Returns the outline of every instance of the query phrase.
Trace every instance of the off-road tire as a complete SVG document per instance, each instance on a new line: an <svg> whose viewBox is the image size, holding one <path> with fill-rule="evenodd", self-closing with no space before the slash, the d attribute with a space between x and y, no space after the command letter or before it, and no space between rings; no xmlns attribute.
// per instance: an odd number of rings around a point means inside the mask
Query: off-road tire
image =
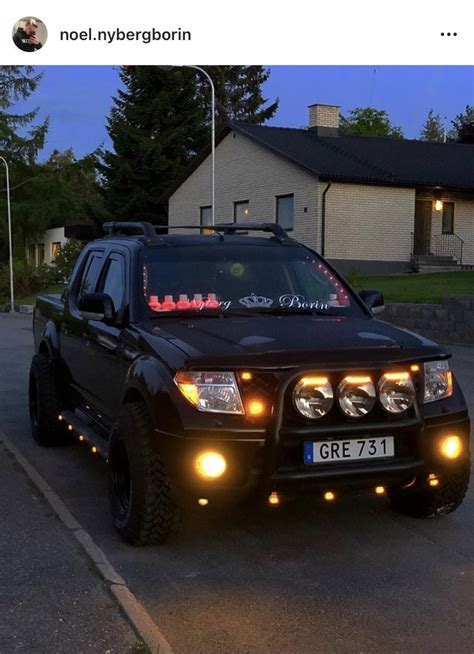
<svg viewBox="0 0 474 654"><path fill-rule="evenodd" d="M429 518L448 515L456 510L462 503L469 485L470 473L470 462L467 461L458 466L451 472L440 476L440 485L435 487L427 485L418 488L395 491L390 492L390 498L394 509L403 514L418 518Z"/></svg>
<svg viewBox="0 0 474 654"><path fill-rule="evenodd" d="M144 404L140 402L132 402L123 406L119 416L117 428L112 434L109 452L109 487L113 522L123 539L134 545L160 544L166 541L179 527L180 510L176 502L164 467L151 441L153 430L149 416Z"/></svg>
<svg viewBox="0 0 474 654"><path fill-rule="evenodd" d="M70 438L64 422L57 419L63 409L62 402L55 377L53 364L48 353L39 353L33 357L29 375L29 405L31 428L33 437L40 446L57 446L68 442Z"/></svg>

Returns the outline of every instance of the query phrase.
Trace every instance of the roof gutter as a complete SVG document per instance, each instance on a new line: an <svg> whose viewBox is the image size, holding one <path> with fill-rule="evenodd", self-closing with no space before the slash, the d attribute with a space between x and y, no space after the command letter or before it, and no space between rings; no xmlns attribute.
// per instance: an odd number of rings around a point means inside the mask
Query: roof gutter
<svg viewBox="0 0 474 654"><path fill-rule="evenodd" d="M327 185L322 194L322 205L321 228L321 255L325 257L325 250L326 228L326 195L332 185L332 181L329 181Z"/></svg>

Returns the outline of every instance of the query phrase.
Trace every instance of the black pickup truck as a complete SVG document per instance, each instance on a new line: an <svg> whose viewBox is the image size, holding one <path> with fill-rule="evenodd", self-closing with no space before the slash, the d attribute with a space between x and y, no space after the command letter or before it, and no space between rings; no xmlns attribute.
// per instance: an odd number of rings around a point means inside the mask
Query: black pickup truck
<svg viewBox="0 0 474 654"><path fill-rule="evenodd" d="M60 444L74 437L108 460L113 522L126 541L138 544L163 542L174 528L183 506L222 504L255 495L275 506L292 495L334 501L339 494L362 489L389 497L395 509L415 517L445 515L462 504L470 476L469 416L462 392L449 366L450 351L420 336L373 318L384 307L381 293L368 289L357 294L325 259L294 240L278 224L222 224L201 232L164 234L149 223L106 223L107 235L85 246L62 298L40 296L34 312L35 352L29 377L29 401L33 436L41 446Z"/></svg>

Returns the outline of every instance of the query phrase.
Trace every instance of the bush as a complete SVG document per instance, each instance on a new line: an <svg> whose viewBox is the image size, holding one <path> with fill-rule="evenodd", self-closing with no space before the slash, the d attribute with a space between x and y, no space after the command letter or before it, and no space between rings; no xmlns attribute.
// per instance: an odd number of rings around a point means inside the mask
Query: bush
<svg viewBox="0 0 474 654"><path fill-rule="evenodd" d="M15 297L20 297L33 294L45 288L52 283L51 270L48 266L44 265L37 268L22 260L15 259L13 262L14 287ZM10 299L10 271L9 264L5 263L0 269L0 304L8 303Z"/></svg>
<svg viewBox="0 0 474 654"><path fill-rule="evenodd" d="M72 271L76 261L84 246L82 242L75 240L70 240L61 248L55 260L55 265L50 269L53 283L65 283L70 279Z"/></svg>

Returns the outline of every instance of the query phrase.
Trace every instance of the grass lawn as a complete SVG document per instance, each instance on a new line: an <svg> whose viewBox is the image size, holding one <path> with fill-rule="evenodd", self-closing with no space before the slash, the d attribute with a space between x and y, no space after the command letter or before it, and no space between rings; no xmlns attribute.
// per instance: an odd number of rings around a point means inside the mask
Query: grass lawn
<svg viewBox="0 0 474 654"><path fill-rule="evenodd" d="M47 294L61 294L64 289L66 285L64 284L56 284L29 296L15 298L15 304L35 304L38 295Z"/></svg>
<svg viewBox="0 0 474 654"><path fill-rule="evenodd" d="M422 303L441 303L443 297L450 295L474 295L474 271L467 271L463 272L448 272L383 276L370 276L358 278L355 285L357 290L365 288L376 288L383 292L386 301L391 302Z"/></svg>

